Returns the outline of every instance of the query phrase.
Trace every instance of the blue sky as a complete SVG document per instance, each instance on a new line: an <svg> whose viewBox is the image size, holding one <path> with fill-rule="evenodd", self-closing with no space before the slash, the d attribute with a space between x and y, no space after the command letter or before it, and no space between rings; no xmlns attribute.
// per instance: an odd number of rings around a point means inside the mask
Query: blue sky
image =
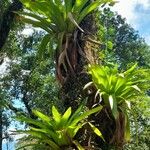
<svg viewBox="0 0 150 150"><path fill-rule="evenodd" d="M117 11L120 14L124 17L125 17L128 23L136 30L138 30L140 35L145 38L146 42L150 45L150 0L118 0L119 2L114 6L113 10Z"/></svg>

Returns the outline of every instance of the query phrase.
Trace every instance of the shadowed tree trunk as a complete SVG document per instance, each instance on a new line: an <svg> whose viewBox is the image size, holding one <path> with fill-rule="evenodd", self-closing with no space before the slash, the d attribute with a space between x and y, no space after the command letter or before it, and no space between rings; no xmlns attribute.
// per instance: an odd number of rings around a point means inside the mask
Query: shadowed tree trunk
<svg viewBox="0 0 150 150"><path fill-rule="evenodd" d="M96 52L95 50L96 49L97 45L96 45L87 40L90 38L94 38L90 36L93 35L96 33L96 28L93 24L92 26L91 23L87 24L88 21L93 23L94 22L93 17L93 15L89 15L82 23L80 26L84 30L86 34L82 34L79 30L74 32L77 32L77 44L75 48L78 49L77 55L77 61L75 65L74 74L67 74L66 80L65 81L62 87L60 97L64 100L65 106L72 106L75 110L78 106L80 102L79 99L79 98L83 99L88 96L87 95L83 90L84 85L91 81L90 76L87 74L85 66L86 67L89 63L91 64L95 64L98 60L96 56ZM74 50L73 46L71 50L70 48L70 54L71 56ZM95 49L94 49L94 45L95 47Z"/></svg>
<svg viewBox="0 0 150 150"><path fill-rule="evenodd" d="M12 24L14 19L15 15L13 11L17 11L21 9L22 9L22 3L18 0L14 0L5 11L2 16L2 18L0 24L0 52L5 43L9 34L11 27Z"/></svg>
<svg viewBox="0 0 150 150"><path fill-rule="evenodd" d="M77 62L74 65L74 73L69 73L65 74L65 80L60 91L60 97L64 102L65 107L69 107L70 106L75 110L79 105L81 101L87 98L87 106L90 108L97 102L94 97L95 97L96 89L91 89L88 91L83 90L84 86L89 82L91 81L91 77L90 76L87 72L86 67L88 64L97 64L101 63L99 62L97 50L99 49L100 51L100 44L98 44L96 36L97 31L96 22L96 14L92 13L85 18L80 25L80 27L84 30L84 34L79 30L75 32L77 36L77 40L76 45L71 44L74 42L70 41L70 46L68 46L70 51L69 55L70 61L73 59L74 51L76 51ZM112 145L117 145L117 148L122 147L119 149L122 149L124 134L119 131L124 131L123 127L124 125L123 118L121 115L116 123L111 113L110 108L104 106L102 111L99 113L90 117L90 120L94 120L95 124L100 130L101 131L106 142L105 142L98 137L94 135L93 134L91 138L91 132L87 137L87 138L83 144L87 147L87 143L92 140L95 141L96 145L103 150L109 150ZM78 136L79 137L83 137L83 132L81 131ZM120 130L115 130L118 129L117 126L118 124L120 128ZM103 103L100 104L104 105Z"/></svg>
<svg viewBox="0 0 150 150"><path fill-rule="evenodd" d="M87 91L83 90L84 86L89 82L91 81L91 77L90 76L87 72L86 67L88 64L98 64L99 62L97 50L100 49L100 44L93 42L97 40L96 37L97 30L95 17L95 13L93 13L86 17L82 23L81 22L80 27L86 32L84 33L80 33L82 32L78 31L78 38L77 36L78 44L78 61L75 68L75 74L68 74L67 78L62 86L60 93L60 99L64 100L64 104L66 108L67 107L71 106L74 111L79 105L81 101L87 98L88 99L87 106L90 108L96 103L94 97L95 97L96 89L90 89L90 91ZM110 112L108 108L104 108L101 113L100 113L96 116L93 115L90 119L95 121L95 125L96 124L100 125L99 129L102 131L103 135L106 140L107 143L104 142L97 137L93 136L92 140L96 142L98 146L102 148L103 149L107 149L111 148L109 143L112 137L113 133L115 129L114 123L115 123L113 119L110 119L109 114L110 116ZM78 137L82 137L84 130L82 133L82 130L78 136ZM89 139L85 139L87 140L82 144L86 145ZM91 138L91 135L87 135L87 138Z"/></svg>

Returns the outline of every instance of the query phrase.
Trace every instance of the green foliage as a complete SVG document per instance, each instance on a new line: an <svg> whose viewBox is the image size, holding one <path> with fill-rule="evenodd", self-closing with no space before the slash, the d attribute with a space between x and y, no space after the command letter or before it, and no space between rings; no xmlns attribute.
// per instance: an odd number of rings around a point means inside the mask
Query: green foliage
<svg viewBox="0 0 150 150"><path fill-rule="evenodd" d="M133 104L132 105L132 111L129 112L129 116L131 124L131 139L130 143L127 143L124 147L125 150L136 150L136 149L140 150L145 149L143 150L148 150L150 146L150 141L149 137L150 133L150 111L148 106L150 105L150 97L148 96L144 97L141 97L135 100Z"/></svg>
<svg viewBox="0 0 150 150"><path fill-rule="evenodd" d="M138 66L146 67L150 67L150 61L149 56L150 58L150 52L149 54L150 49L148 45L146 44L144 39L139 35L138 31L134 30L129 24L128 25L125 18L115 12L112 11L111 8L105 8L104 10L100 12L98 20L99 23L97 23L99 27L98 34L98 35L100 39L103 44L103 46L101 49L105 55L104 61L109 62L119 63L120 68L125 69L127 65L127 64L132 63L138 62Z"/></svg>
<svg viewBox="0 0 150 150"><path fill-rule="evenodd" d="M2 20L2 15L4 11L9 4L9 0L1 0L0 3L0 23Z"/></svg>
<svg viewBox="0 0 150 150"><path fill-rule="evenodd" d="M49 108L53 105L61 106L61 108L63 108L61 102L59 101L58 103L58 96L57 98L58 90L58 85L54 76L55 72L54 67L54 63L49 57L50 54L48 53L49 49L49 47L47 47L47 52L43 53L44 60L39 59L39 57L36 51L38 44L41 39L43 32L38 33L34 31L33 35L32 35L25 37L23 35L19 36L17 41L13 41L15 46L14 47L12 45L12 51L16 54L15 58L13 54L9 64L8 63L7 73L2 76L1 83L2 89L5 90L9 102L15 109L20 111L28 115L30 115L29 109L33 108L37 108L44 111L44 113L49 113ZM19 47L15 47L20 43ZM51 102L50 99L54 99ZM20 105L15 105L19 103ZM18 36L17 34L16 37Z"/></svg>
<svg viewBox="0 0 150 150"><path fill-rule="evenodd" d="M103 44L102 50L100 53L100 57L101 59L103 55L104 64L108 64L111 65L107 62L113 62L118 64L119 66L119 70L125 70L126 67L136 62L138 62L138 67L149 68L150 64L150 52L149 54L150 47L146 44L144 39L139 35L138 31L135 31L130 25L126 23L126 19L124 18L120 15L115 12L113 12L110 8L106 8L100 13L99 18L100 18L98 23L99 29L98 34L100 39ZM129 111L129 115L131 134L131 138L130 142L125 145L124 149L132 149L130 150L139 149L149 149L149 139L147 138L149 133L149 106L150 100L149 96L144 97L147 93L149 81L146 86L144 82L144 84L139 86L140 89L145 89L145 92L141 93L139 93L140 95L136 98L132 100L131 101L132 111L133 112ZM111 48L107 47L109 40L112 44L113 42L113 47ZM142 69L138 69L142 71L139 74L141 79L142 79L146 78L141 74L143 74ZM149 76L148 73L144 72L148 75L145 76ZM139 142L137 144L137 137Z"/></svg>
<svg viewBox="0 0 150 150"><path fill-rule="evenodd" d="M83 0L85 1L77 0L73 3L73 1L71 0L62 0L64 1L59 0L51 1L53 0L36 1L24 0L20 0L24 5L26 7L27 11L21 12L18 13L22 16L21 18L25 23L31 24L35 27L39 27L46 31L48 34L44 36L44 41L42 41L41 45L40 50L44 51L45 50L45 46L50 42L46 39L50 38L49 39L53 38L53 40L55 39L60 51L63 51L62 46L64 42L65 39L66 43L66 48L68 39L69 38L74 35L73 34L74 30L78 28L80 31L84 32L79 26L79 25L84 18L90 13L101 5L106 3L110 3L109 4L113 2L113 0L99 0L93 1L89 3L89 0Z"/></svg>
<svg viewBox="0 0 150 150"><path fill-rule="evenodd" d="M17 119L21 121L24 121L29 124L30 128L29 130L23 131L17 131L19 132L28 134L32 137L33 137L38 140L38 143L43 144L43 143L47 145L51 148L57 150L58 148L58 150L62 148L62 146L72 146L73 144L74 143L79 150L81 150L83 149L80 145L76 140L74 140L75 135L76 135L80 128L82 128L87 122L85 119L90 115L99 111L102 109L102 106L100 106L93 108L90 110L88 110L84 111L85 108L83 104L72 114L71 108L70 106L62 116L57 109L53 105L52 110L52 117L45 115L39 111L35 110L33 110L33 112L38 118L38 120L30 119L32 118L20 117L18 115ZM90 122L89 124L93 130L98 136L102 137L102 135L100 131L93 125ZM37 141L35 144L37 145ZM26 146L30 146L32 145L28 145ZM24 147L23 145L22 149Z"/></svg>
<svg viewBox="0 0 150 150"><path fill-rule="evenodd" d="M93 82L97 89L98 90L96 95L98 95L99 93L100 101L104 101L105 105L106 105L110 107L113 115L115 119L117 119L119 114L119 112L123 112L125 114L126 118L126 140L129 140L130 132L129 122L127 112L128 109L131 109L130 103L135 101L138 98L145 94L145 90L147 90L149 85L150 80L148 75L150 70L142 69L137 70L136 68L137 64L127 70L127 71L119 73L117 67L112 68L107 66L88 66L89 72L92 76L92 78Z"/></svg>
<svg viewBox="0 0 150 150"><path fill-rule="evenodd" d="M54 33L58 35L58 34L63 32L66 33L72 33L75 28L84 18L87 15L95 9L100 5L101 5L108 2L112 2L112 0L97 0L93 2L89 3L86 7L85 4L89 1L87 0L83 1L79 0L76 0L74 4L72 0L68 1L67 0L59 1L61 0L55 1L51 1L47 0L41 1L37 1L21 0L21 2L25 5L27 9L31 11L32 12L20 12L20 15L23 15L27 17L32 17L33 19L26 18L25 21L34 25L37 27L40 27L45 30L49 32L47 33Z"/></svg>

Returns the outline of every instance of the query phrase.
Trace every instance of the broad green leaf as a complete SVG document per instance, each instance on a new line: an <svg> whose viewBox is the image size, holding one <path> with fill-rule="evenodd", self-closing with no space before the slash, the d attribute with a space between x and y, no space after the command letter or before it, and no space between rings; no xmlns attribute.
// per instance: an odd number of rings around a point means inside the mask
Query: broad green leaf
<svg viewBox="0 0 150 150"><path fill-rule="evenodd" d="M125 79L121 77L118 77L118 79L115 85L114 86L114 90L116 94L116 95L121 93L124 88L126 87L126 83L127 83Z"/></svg>
<svg viewBox="0 0 150 150"><path fill-rule="evenodd" d="M118 116L118 111L116 97L114 95L110 95L109 98L109 102L112 112L113 115L116 120Z"/></svg>
<svg viewBox="0 0 150 150"><path fill-rule="evenodd" d="M130 86L139 92L141 92L140 88L136 85L134 85Z"/></svg>
<svg viewBox="0 0 150 150"><path fill-rule="evenodd" d="M63 32L66 28L66 25L64 19L63 12L61 12L61 9L60 11L59 6L55 5L53 1L40 1L30 2L25 0L21 0L21 1L26 7L27 8L28 8L35 13L37 13L41 15L41 14L50 19L51 21L51 23L55 24L57 27L57 31L60 32L63 30Z"/></svg>
<svg viewBox="0 0 150 150"><path fill-rule="evenodd" d="M31 19L23 17L21 17L21 20L25 22L26 23L33 25L34 27L38 27L48 32L48 33L52 33L52 30L48 28L45 24L42 24L42 22Z"/></svg>
<svg viewBox="0 0 150 150"><path fill-rule="evenodd" d="M102 3L98 0L95 1L91 3L85 8L84 8L80 14L78 19L78 23L80 23L83 19L85 17L91 12L97 8L98 8L98 6Z"/></svg>
<svg viewBox="0 0 150 150"><path fill-rule="evenodd" d="M41 147L43 145L40 144L27 144L25 145L15 149L16 150L18 150L23 149L23 150L27 147L33 147L31 146L37 147ZM43 146L43 147L44 147L45 146Z"/></svg>
<svg viewBox="0 0 150 150"><path fill-rule="evenodd" d="M46 47L50 41L50 37L51 39L50 34L46 34L42 40L42 41L38 50L38 56L42 59L43 59L43 55L46 50Z"/></svg>
<svg viewBox="0 0 150 150"><path fill-rule="evenodd" d="M51 6L50 3L45 1L34 1L24 0L20 0L25 7L31 11L35 13L43 15L48 17L49 19L51 16L50 8L52 8L52 4Z"/></svg>
<svg viewBox="0 0 150 150"><path fill-rule="evenodd" d="M67 120L68 120L71 114L71 107L69 107L66 111L62 117L62 119Z"/></svg>
<svg viewBox="0 0 150 150"><path fill-rule="evenodd" d="M74 140L73 141L73 142L76 146L78 149L79 150L84 150L84 148L80 145L78 141Z"/></svg>
<svg viewBox="0 0 150 150"><path fill-rule="evenodd" d="M49 139L43 139L43 142L49 144L50 147L55 150L61 150L61 148L51 140Z"/></svg>
<svg viewBox="0 0 150 150"><path fill-rule="evenodd" d="M72 0L64 0L65 4L66 11L66 15L67 17L68 13L72 11Z"/></svg>
<svg viewBox="0 0 150 150"><path fill-rule="evenodd" d="M72 125L76 125L77 123L86 118L90 115L99 111L102 111L100 110L104 107L101 106L100 106L93 108L85 112L82 113L84 114L82 114L75 119L73 120Z"/></svg>
<svg viewBox="0 0 150 150"><path fill-rule="evenodd" d="M59 113L55 106L52 107L52 111L53 119L57 122L55 123L60 123L61 118L61 114Z"/></svg>
<svg viewBox="0 0 150 150"><path fill-rule="evenodd" d="M73 120L74 120L78 117L80 116L83 111L84 106L85 108L86 100L83 100L83 101L78 108L72 115L68 121L67 125L71 125Z"/></svg>
<svg viewBox="0 0 150 150"><path fill-rule="evenodd" d="M39 139L46 139L46 135L43 133L35 131L27 130L19 130L16 132L22 133L29 134L33 137Z"/></svg>
<svg viewBox="0 0 150 150"><path fill-rule="evenodd" d="M18 119L24 121L30 125L31 125L30 130L24 131L21 130L20 132L19 130L16 132L28 134L35 139L40 139L41 142L46 144L53 149L59 150L63 145L67 145L65 146L72 144L72 140L79 130L81 128L88 122L84 121L84 119L85 119L90 115L102 109L102 106L99 106L85 112L82 112L82 110L86 101L83 101L81 105L75 112L71 117L71 107L69 107L63 115L61 118L61 115L55 107L54 105L52 108L52 112L53 118L52 120L46 115L36 110L33 111L36 116L40 119L42 120L42 121L30 119L31 118L21 117ZM100 133L95 129L94 131L98 134Z"/></svg>
<svg viewBox="0 0 150 150"><path fill-rule="evenodd" d="M139 96L140 93L136 90L130 86L127 86L125 89L125 91L124 89L120 95L122 97L127 100L130 100L138 96Z"/></svg>
<svg viewBox="0 0 150 150"><path fill-rule="evenodd" d="M61 119L61 120L60 126L66 126L67 123L69 118L71 115L71 107L69 107L63 115Z"/></svg>
<svg viewBox="0 0 150 150"><path fill-rule="evenodd" d="M126 103L128 108L131 109L131 103L129 101L125 100L125 104Z"/></svg>
<svg viewBox="0 0 150 150"><path fill-rule="evenodd" d="M47 128L47 125L38 120L36 120L29 118L21 116L19 116L15 118L17 119L17 120L28 123L29 124L33 124L31 125L37 126L41 128Z"/></svg>
<svg viewBox="0 0 150 150"><path fill-rule="evenodd" d="M109 101L110 107L112 110L114 106L112 105L114 105L113 102L114 104L113 100L114 102L112 95L109 95Z"/></svg>
<svg viewBox="0 0 150 150"><path fill-rule="evenodd" d="M102 134L99 129L94 126L94 125L89 122L90 123L88 123L96 135L97 135L103 139L103 141L105 141L102 135Z"/></svg>
<svg viewBox="0 0 150 150"><path fill-rule="evenodd" d="M33 110L33 113L38 117L45 122L47 122L49 125L51 120L47 115L45 115L39 111L37 110Z"/></svg>
<svg viewBox="0 0 150 150"><path fill-rule="evenodd" d="M73 138L77 133L79 130L79 129L83 127L87 122L86 121L82 123L78 123L77 125L72 126L72 125L68 127L68 134L71 135L69 136Z"/></svg>
<svg viewBox="0 0 150 150"><path fill-rule="evenodd" d="M126 124L125 129L125 138L127 142L130 141L130 124L129 119L127 113L125 116L125 126Z"/></svg>
<svg viewBox="0 0 150 150"><path fill-rule="evenodd" d="M131 67L131 68L124 72L124 75L128 75L130 73L134 71L137 66L137 62L136 64Z"/></svg>
<svg viewBox="0 0 150 150"><path fill-rule="evenodd" d="M43 134L43 136L47 137L47 136L51 139L52 139L57 142L59 141L58 138L58 136L56 132L50 129L46 128L42 129L34 128L32 126L31 130L28 131L34 131L34 133L37 132L35 133ZM44 138L43 137L43 139L44 139Z"/></svg>
<svg viewBox="0 0 150 150"><path fill-rule="evenodd" d="M38 21L39 21L43 24L45 24L45 26L50 26L51 23L49 19L49 22L48 19L42 16L29 12L14 12L22 16L27 17L31 17L33 20L33 18Z"/></svg>
<svg viewBox="0 0 150 150"><path fill-rule="evenodd" d="M36 138L42 139L44 143L48 144L51 146L49 147L56 148L56 150L60 150L60 148L49 138L47 138L49 137L42 133L41 132L28 130L29 131L22 131L22 133L30 134L31 135Z"/></svg>
<svg viewBox="0 0 150 150"><path fill-rule="evenodd" d="M74 6L74 10L73 8L74 12L76 12L80 13L83 8L85 5L86 3L87 5L88 0L76 0Z"/></svg>

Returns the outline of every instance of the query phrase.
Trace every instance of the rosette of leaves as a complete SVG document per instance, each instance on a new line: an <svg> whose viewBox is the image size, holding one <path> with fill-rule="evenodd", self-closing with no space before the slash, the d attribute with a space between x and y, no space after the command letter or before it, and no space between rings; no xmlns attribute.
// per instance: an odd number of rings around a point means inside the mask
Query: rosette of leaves
<svg viewBox="0 0 150 150"><path fill-rule="evenodd" d="M112 113L113 118L115 119L116 125L116 133L119 134L123 133L122 136L124 137L121 137L127 141L131 140L130 139L130 128L128 116L128 111L132 111L131 104L139 98L142 97L149 88L150 79L149 76L149 70L147 69L136 69L137 67L137 63L130 68L126 71L122 72L119 72L117 67L100 66L98 65L89 66L88 69L92 77L92 82L87 84L85 87L86 88L94 85L96 87L97 91L97 92L94 98L99 97L99 103L103 103L105 107L106 106L109 107ZM121 141L121 139L118 135L118 141Z"/></svg>
<svg viewBox="0 0 150 150"><path fill-rule="evenodd" d="M77 149L81 150L85 149L80 145L78 141L74 139L75 136L79 130L81 128L86 124L88 123L89 125L93 130L99 137L103 138L101 133L94 125L89 122L86 121L86 118L90 115L99 111L102 109L102 106L99 106L86 111L85 110L84 112L85 108L82 104L72 115L71 107L70 106L62 116L58 111L54 105L52 108L52 117L50 117L36 110L33 110L33 113L39 118L36 120L21 116L22 117L18 116L17 119L26 123L29 124L29 129L25 131L19 131L17 132L24 133L30 135L29 138L34 137L32 138L36 141L34 144L30 144L23 146L17 149L21 149L28 146L33 146L40 147L42 146L48 149L59 150L64 149L70 147L74 145Z"/></svg>
<svg viewBox="0 0 150 150"><path fill-rule="evenodd" d="M56 59L57 66L56 68L57 72L57 76L61 83L63 82L65 77L68 72L74 73L74 69L77 62L78 49L79 49L77 45L77 34L76 29L78 29L82 32L85 33L84 32L80 27L79 25L86 16L94 10L98 8L98 6L101 6L107 3L110 4L114 4L114 0L97 0L93 1L85 0L20 0L26 8L25 11L19 13L21 17L22 18L20 19L29 24L31 24L35 27L38 27L46 31L47 33L43 38L43 40L39 49L39 57L40 55L41 57L45 50L47 44L51 41L54 46L54 42L57 46ZM63 69L63 74L62 71L62 67Z"/></svg>

